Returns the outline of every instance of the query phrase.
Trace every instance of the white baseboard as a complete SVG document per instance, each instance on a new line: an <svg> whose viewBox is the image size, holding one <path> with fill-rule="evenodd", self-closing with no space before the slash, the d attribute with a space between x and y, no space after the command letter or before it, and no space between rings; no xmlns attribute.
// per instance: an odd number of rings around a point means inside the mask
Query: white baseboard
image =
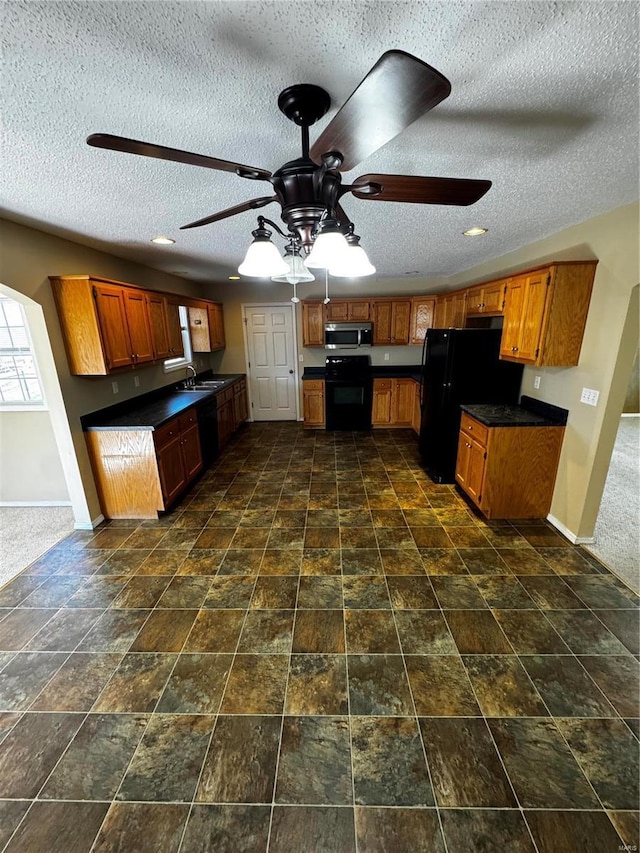
<svg viewBox="0 0 640 853"><path fill-rule="evenodd" d="M621 416L623 418L640 418L640 413L622 413Z"/></svg>
<svg viewBox="0 0 640 853"><path fill-rule="evenodd" d="M0 507L45 507L70 506L72 505L70 501L0 501Z"/></svg>
<svg viewBox="0 0 640 853"><path fill-rule="evenodd" d="M591 544L595 542L594 537L579 537L552 515L548 514L547 520L570 541L574 544Z"/></svg>
<svg viewBox="0 0 640 853"><path fill-rule="evenodd" d="M101 513L99 516L89 522L76 522L74 525L74 529L79 530L92 530L99 526L105 519Z"/></svg>

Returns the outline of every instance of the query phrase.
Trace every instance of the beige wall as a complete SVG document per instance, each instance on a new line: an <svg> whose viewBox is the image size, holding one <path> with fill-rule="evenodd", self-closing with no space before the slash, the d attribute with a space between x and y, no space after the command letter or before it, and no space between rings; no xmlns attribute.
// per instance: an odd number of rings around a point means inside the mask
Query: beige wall
<svg viewBox="0 0 640 853"><path fill-rule="evenodd" d="M570 410L551 513L566 530L581 538L591 536L638 341L637 285L639 281L638 204L621 208L573 227L449 279L377 281L330 283L331 296L433 293L453 289L549 261L599 259L579 366L572 368L525 369L522 392ZM122 375L120 397L113 397L110 378L92 379L70 377L47 275L90 272L167 291L204 296L224 302L226 351L207 357L215 371L245 372L241 304L287 301L291 295L290 285L259 282L214 282L201 289L191 283L43 233L5 222L2 226L3 251L0 260L0 281L31 297L43 306L68 417L85 482L97 506L79 422L80 415L169 382L157 367L139 371L141 388L134 392L132 374ZM305 359L301 367L323 364L325 351L301 347L300 321L301 309L297 306L299 351ZM391 364L420 362L419 347L389 348ZM600 391L599 405L594 409L578 402L583 385ZM300 286L300 298L322 297L323 283ZM383 364L384 348L370 350L374 364ZM532 389L535 375L542 376L539 392Z"/></svg>
<svg viewBox="0 0 640 853"><path fill-rule="evenodd" d="M6 220L0 220L0 283L33 301L42 309L61 391L65 417L69 427L91 518L97 518L101 513L80 422L82 415L181 379L183 373L165 374L158 365L117 375L119 394L114 396L111 386L112 377L77 377L70 374L48 275L57 275L90 273L158 290L196 296L204 295L198 286L186 281L46 233L25 227ZM208 366L211 356L199 356L201 369ZM30 323L35 349L39 343L34 334L34 325ZM139 376L140 387L136 388L133 381L134 374ZM8 470L0 458L0 466Z"/></svg>
<svg viewBox="0 0 640 853"><path fill-rule="evenodd" d="M49 413L49 411L17 412L0 412L0 503L10 504L69 503L69 495Z"/></svg>

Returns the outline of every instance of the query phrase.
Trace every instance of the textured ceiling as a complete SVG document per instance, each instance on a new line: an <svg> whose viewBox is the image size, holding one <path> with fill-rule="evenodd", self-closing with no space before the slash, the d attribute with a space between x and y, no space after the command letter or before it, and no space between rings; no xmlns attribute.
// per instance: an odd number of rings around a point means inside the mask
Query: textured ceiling
<svg viewBox="0 0 640 853"><path fill-rule="evenodd" d="M167 271L187 272L195 280L215 279L233 274L248 245L258 212L247 212L203 228L180 233L179 226L269 190L228 173L87 147L84 139L92 132L112 133L274 170L300 153L299 130L277 110L277 95L286 86L300 82L316 83L329 90L333 103L329 114L310 130L312 141L384 51L394 48L410 52L441 71L453 83L450 97L345 176L345 183L366 172L490 179L494 187L470 208L371 202L345 196L343 203L382 279L416 271L423 277L448 276L638 198L638 4L634 2L296 2L6 2L2 4L2 112L4 120L0 204L5 216ZM483 238L463 238L460 232L476 223L490 229ZM177 240L169 249L152 245L148 239L163 233ZM259 212L278 219L278 207L273 205Z"/></svg>

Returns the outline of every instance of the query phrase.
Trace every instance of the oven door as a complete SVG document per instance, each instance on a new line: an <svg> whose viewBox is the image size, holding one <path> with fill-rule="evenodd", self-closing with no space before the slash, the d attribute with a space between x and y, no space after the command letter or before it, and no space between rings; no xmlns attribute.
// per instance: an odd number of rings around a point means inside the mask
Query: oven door
<svg viewBox="0 0 640 853"><path fill-rule="evenodd" d="M326 430L369 430L371 426L372 404L372 392L373 384L371 379L326 379L325 385Z"/></svg>

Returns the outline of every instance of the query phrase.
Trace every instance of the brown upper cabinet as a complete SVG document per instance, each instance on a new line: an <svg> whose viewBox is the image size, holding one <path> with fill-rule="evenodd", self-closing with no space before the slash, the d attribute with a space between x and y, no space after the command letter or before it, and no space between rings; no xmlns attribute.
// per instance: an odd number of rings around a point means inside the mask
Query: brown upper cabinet
<svg viewBox="0 0 640 853"><path fill-rule="evenodd" d="M529 271L511 278L504 282L504 323L500 354L502 359L539 366L574 366L578 364L597 261L559 263Z"/></svg>
<svg viewBox="0 0 640 853"><path fill-rule="evenodd" d="M436 301L436 297L413 297L411 301L411 330L409 344L423 344L427 329L434 326Z"/></svg>
<svg viewBox="0 0 640 853"><path fill-rule="evenodd" d="M83 275L50 277L71 373L75 375L106 375L115 370L141 365L155 361L183 356L184 352L179 310L180 304L204 306L204 315L210 328L208 306L213 305L216 350L224 346L224 331L222 319L222 306L215 303L196 303L187 298L145 290L120 282Z"/></svg>
<svg viewBox="0 0 640 853"><path fill-rule="evenodd" d="M334 322L368 321L371 319L370 312L370 305L369 301L363 300L338 300L331 300L324 308L324 321L329 323Z"/></svg>
<svg viewBox="0 0 640 853"><path fill-rule="evenodd" d="M493 282L491 283L471 288L467 291L466 314L467 317L476 316L500 316L503 312L503 304L504 298L502 282Z"/></svg>
<svg viewBox="0 0 640 853"><path fill-rule="evenodd" d="M192 303L188 309L190 334L193 352L211 352L224 349L225 345L222 305L215 303Z"/></svg>
<svg viewBox="0 0 640 853"><path fill-rule="evenodd" d="M372 302L373 316L373 345L405 345L409 344L411 310L411 299L400 299L396 300L390 299L377 299Z"/></svg>
<svg viewBox="0 0 640 853"><path fill-rule="evenodd" d="M324 323L323 310L324 306L322 302L305 301L301 303L302 305L302 324L303 346L324 346Z"/></svg>
<svg viewBox="0 0 640 853"><path fill-rule="evenodd" d="M465 323L466 315L467 291L463 290L437 296L434 327L437 328L463 328Z"/></svg>

